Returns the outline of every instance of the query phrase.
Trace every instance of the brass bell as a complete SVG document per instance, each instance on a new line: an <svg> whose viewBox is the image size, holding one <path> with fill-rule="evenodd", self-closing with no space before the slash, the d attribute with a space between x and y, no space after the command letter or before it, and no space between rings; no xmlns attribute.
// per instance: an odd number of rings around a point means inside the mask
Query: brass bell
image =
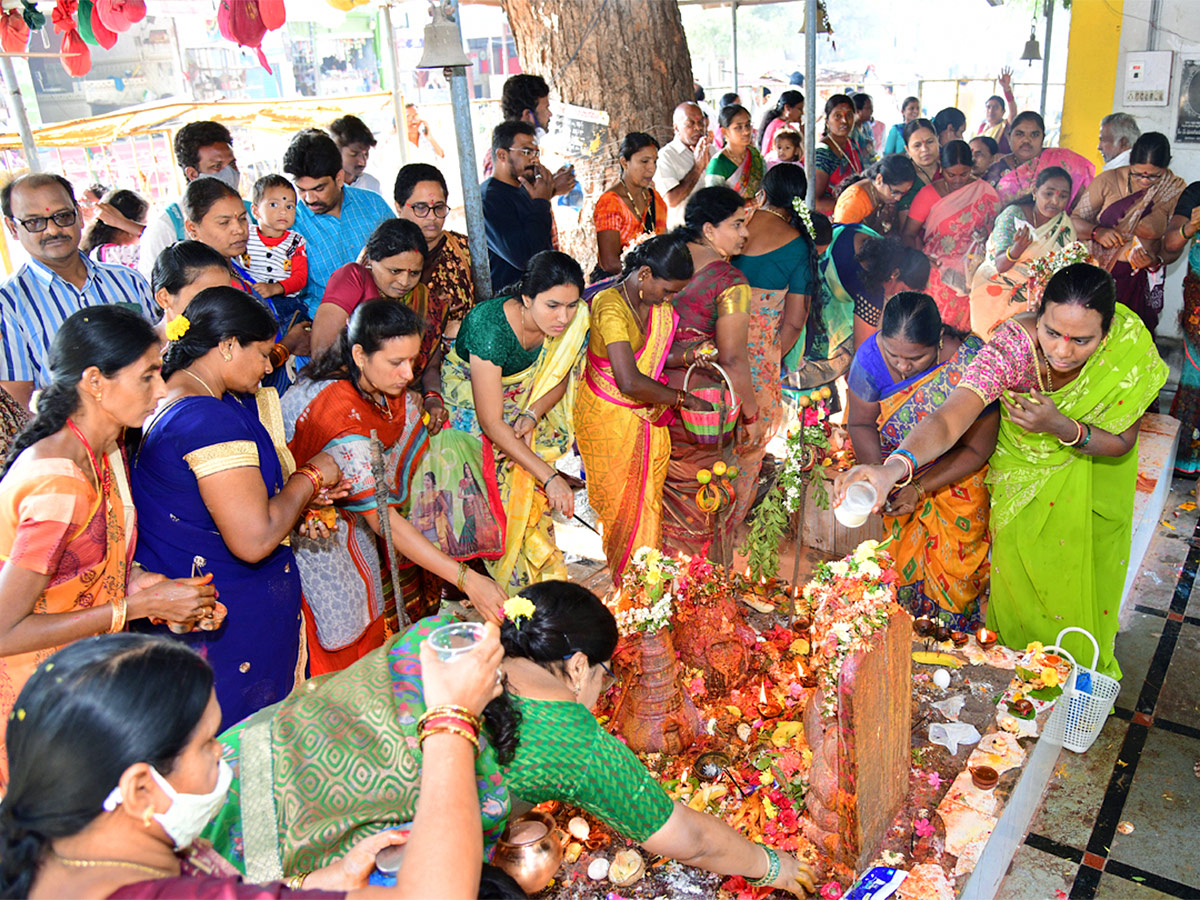
<svg viewBox="0 0 1200 900"><path fill-rule="evenodd" d="M1033 61L1042 59L1042 55L1040 51L1040 45L1035 35L1035 32L1031 29L1030 37L1026 44L1020 60L1028 61L1030 67Z"/></svg>
<svg viewBox="0 0 1200 900"><path fill-rule="evenodd" d="M471 66L472 62L464 53L457 21L457 0L442 0L441 3L431 3L432 22L424 27L424 47L422 56L416 67L420 69L436 69Z"/></svg>

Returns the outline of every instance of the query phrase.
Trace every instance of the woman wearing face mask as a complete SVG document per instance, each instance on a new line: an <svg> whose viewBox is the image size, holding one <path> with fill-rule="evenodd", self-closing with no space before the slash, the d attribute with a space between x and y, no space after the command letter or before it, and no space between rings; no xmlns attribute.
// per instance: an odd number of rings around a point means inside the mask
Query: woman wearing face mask
<svg viewBox="0 0 1200 900"><path fill-rule="evenodd" d="M505 653L500 672L505 689L484 711L476 768L478 792L473 826L489 850L505 829L513 796L533 804L553 799L580 807L651 854L799 894L812 888L815 871L792 855L749 842L721 820L676 803L632 752L599 725L590 709L612 682L611 662L619 636L613 615L593 593L577 585L551 580L526 587L506 605L499 637ZM248 803L228 803L210 829L216 848L240 868L276 865L287 875L325 864L359 836L409 821L417 793L414 784L418 763L411 748L420 739L417 719L434 703L422 681L426 652L417 657L430 631L452 619L441 617L424 620L352 669L295 694L262 719L255 733L252 722L220 737L241 780L236 793L245 798L249 779L275 795L265 810L305 809L305 817L283 830ZM281 838L252 848L242 836L264 828ZM363 752L365 734L371 746L388 748L386 755ZM346 755L355 756L354 783L347 780ZM298 765L314 777L287 778ZM354 720L353 734L336 723ZM338 749L313 755L312 746ZM348 792L357 799L352 805L340 801Z"/></svg>
<svg viewBox="0 0 1200 900"><path fill-rule="evenodd" d="M666 365L678 365L695 354L695 347L671 346L679 318L672 307L673 296L685 287L694 270L684 238L673 234L648 239L625 254L623 279L593 297L586 370L575 406L575 430L588 481L588 500L604 524L604 548L613 580L617 584L632 553L641 546L659 546L662 517L662 489L670 457L670 437L666 426L672 408L707 409L709 404L658 381Z"/></svg>
<svg viewBox="0 0 1200 900"><path fill-rule="evenodd" d="M1000 199L992 185L972 175L972 160L969 146L961 140L947 142L940 152L940 165L942 178L926 186L918 193L909 210L903 237L912 246L922 249L931 262L931 272L927 290L936 302L943 321L956 331L970 328L969 286L975 270L983 256L983 247L992 229Z"/></svg>
<svg viewBox="0 0 1200 900"><path fill-rule="evenodd" d="M273 357L275 370L268 380L268 385L277 389L282 396L289 383L289 375L283 364L291 355L306 356L310 347L310 326L306 323L280 322L273 301L260 295L254 288L255 280L240 264L238 259L244 253L249 237L249 215L239 193L219 178L206 176L190 182L181 200L185 231L189 239L204 243L221 255L227 262L228 284L266 306L279 324L276 341L280 346Z"/></svg>
<svg viewBox="0 0 1200 900"><path fill-rule="evenodd" d="M1044 148L1045 124L1041 114L1028 110L1020 113L1014 118L1008 132L1011 152L997 159L989 169L986 177L996 188L1003 204L1032 193L1039 173L1044 169L1055 166L1068 170L1072 180L1072 195L1067 209L1071 209L1094 178L1095 171L1093 163L1079 154L1065 148Z"/></svg>
<svg viewBox="0 0 1200 900"><path fill-rule="evenodd" d="M402 301L425 320L429 299L428 291L420 281L427 253L427 244L420 228L412 222L401 219L389 219L381 223L370 236L362 253L362 262L347 263L332 275L314 318L312 343L314 355L319 356L334 345L353 311L364 302L379 298ZM419 375L424 364L440 343L441 331L434 322L423 337L415 371Z"/></svg>
<svg viewBox="0 0 1200 900"><path fill-rule="evenodd" d="M692 195L685 211L685 223L677 232L686 240L695 273L685 287L674 296L673 305L680 318L672 346L693 351L680 356L680 365L666 369L669 387L682 390L687 370L694 363L715 362L724 370L742 407L734 436L738 446L757 443L767 424L760 414L750 372L749 341L751 291L745 277L729 261L741 251L748 237L744 198L727 187L703 188ZM711 542L713 555L718 553L713 530L721 521L721 539L728 541L734 526L733 517L702 509L696 504L697 473L722 458L717 444L699 443L678 418L670 423L671 461L664 486L663 549L693 555ZM693 373L691 386L726 383L717 376Z"/></svg>
<svg viewBox="0 0 1200 900"><path fill-rule="evenodd" d="M578 262L558 251L544 251L531 258L519 283L503 291L504 295L477 305L466 318L443 367L443 391L454 440L471 439L491 496L497 496L504 508L506 527L502 554L486 562L489 573L510 595L531 582L565 576L565 562L554 541L552 510L568 517L574 514L574 491L554 463L570 451L574 438L574 409L589 325L588 310L580 307L584 280Z"/></svg>
<svg viewBox="0 0 1200 900"><path fill-rule="evenodd" d="M229 725L288 694L303 675L300 610L300 579L292 549L284 543L310 504L328 502L321 492L340 481L339 467L328 454L304 456L299 471L283 443L279 405L272 389L259 390L261 380L272 370L269 359L277 323L264 306L227 285L202 290L172 323L162 366L168 389L166 398L144 427L142 442L132 461L132 487L143 530L135 555L140 564L175 577L210 573L229 614L222 627L177 636L206 657L213 667Z"/></svg>
<svg viewBox="0 0 1200 900"><path fill-rule="evenodd" d="M1032 276L1029 266L1032 262L1058 250L1075 241L1076 236L1068 210L1072 183L1071 176L1065 169L1050 167L1039 173L1032 196L1017 199L999 212L986 246L985 258L973 277L970 299L971 330L988 341L999 325L1016 314L1035 310L1040 302L1041 287Z"/></svg>
<svg viewBox="0 0 1200 900"><path fill-rule="evenodd" d="M227 260L211 247L199 241L188 240L176 243L164 249L155 262L151 279L151 285L155 300L164 315L155 329L165 343L167 325L183 313L190 301L199 293L207 288L228 285L230 280Z"/></svg>
<svg viewBox="0 0 1200 900"><path fill-rule="evenodd" d="M597 233L598 262L590 277L593 282L614 276L622 272L621 253L643 235L662 234L666 229L666 204L653 187L653 177L656 170L659 144L651 135L641 132L632 132L623 139L619 152L622 180L613 188L603 193L597 201L593 217Z"/></svg>
<svg viewBox="0 0 1200 900"><path fill-rule="evenodd" d="M1114 677L1121 676L1113 651L1122 586L1125 582L1138 463L1137 438L1140 417L1165 382L1167 370L1141 320L1117 301L1112 276L1090 264L1074 264L1057 271L1046 286L1038 313L1023 313L999 326L992 341L980 351L946 401L914 427L881 466L858 466L837 479L838 503L851 483L868 480L876 489L880 509L894 488L907 486L921 469L951 449L991 402L1003 401L998 446L990 460L992 568L986 623L1007 646L1019 649L1036 640L1049 645L1063 627L1080 626L1093 633L1100 645L1099 671ZM1091 644L1068 634L1063 646L1077 658L1090 658Z"/></svg>
<svg viewBox="0 0 1200 900"><path fill-rule="evenodd" d="M861 223L882 236L894 230L900 200L913 188L917 178L915 167L910 159L904 155L894 154L883 158L866 169L860 177L851 177L837 200L832 219L835 224L850 224Z"/></svg>
<svg viewBox="0 0 1200 900"><path fill-rule="evenodd" d="M743 520L755 496L767 446L783 423L782 385L782 359L797 348L803 351L805 327L815 286L817 255L815 244L796 205L803 205L808 185L801 167L775 167L766 175L756 211L747 224L748 238L740 254L731 261L751 285L748 349L751 379L764 428L756 442L744 444L738 462L740 473L735 482L735 521Z"/></svg>
<svg viewBox="0 0 1200 900"><path fill-rule="evenodd" d="M16 898L88 897L109 900L152 900L156 898L357 898L378 900L427 897L435 884L438 897L465 898L479 896L482 844L473 779L473 747L466 738L443 728L426 735L420 773L411 788L432 794L430 802L411 804L412 833L391 830L347 842L337 861L296 874L285 884L280 871L271 884L251 885L198 834L228 800L233 773L216 738L221 714L209 666L198 654L176 643L139 635L117 635L74 644L53 656L16 700L23 715L9 725L14 777L0 808L0 894ZM501 690L494 676L502 654L494 629L481 645L448 665L424 647L420 654L425 701L432 707L454 704L475 714ZM407 842L407 852L395 888L368 886L378 850Z"/></svg>
<svg viewBox="0 0 1200 900"><path fill-rule="evenodd" d="M184 630L213 615L214 591L208 575L172 582L132 561L138 528L124 458L118 441L126 427L139 428L165 392L159 372L159 340L143 316L115 305L83 309L68 317L53 339L50 355L51 382L40 393L37 414L14 442L0 480L0 586L5 600L0 632L0 721L7 721L17 694L34 671L54 649L86 637L123 630L128 622L153 616ZM3 747L0 743L0 787L8 779Z"/></svg>
<svg viewBox="0 0 1200 900"><path fill-rule="evenodd" d="M421 422L422 408L409 388L426 325L409 306L380 298L357 306L334 346L302 371L300 380L284 400L283 415L290 450L299 458L328 453L338 461L347 483L347 494L337 500L338 526L331 535L293 537L303 591L312 675L342 670L384 643L385 637L398 631L398 609L391 597L402 598L407 614L414 619L426 614L440 599L442 581L458 585L487 618L495 621L505 595L496 584L448 555L458 549L453 537L461 532L457 519L445 547L431 542L405 514L426 478L420 466L431 456L429 436ZM388 555L397 554L398 584L390 584L389 559L379 551L381 505L384 501L393 546L383 548ZM380 485L372 456L377 453L388 483ZM444 464L455 469L460 458L447 455ZM453 484L448 476L434 477L437 484ZM482 479L477 454L474 471Z"/></svg>
<svg viewBox="0 0 1200 900"><path fill-rule="evenodd" d="M1164 232L1187 182L1170 171L1171 152L1168 138L1159 132L1146 132L1139 137L1131 150L1129 165L1103 172L1089 185L1072 214L1072 222L1080 239L1089 241L1089 248L1096 263L1111 273L1116 281L1118 301L1134 310L1153 335L1162 309L1165 277L1161 252Z"/></svg>
<svg viewBox="0 0 1200 900"><path fill-rule="evenodd" d="M900 601L914 615L947 620L955 630L974 631L981 623L979 598L988 584L988 493L985 483L987 461L996 447L1000 408L993 404L970 426L954 447L920 471L914 481L895 492L884 507L884 531L893 538ZM903 441L915 424L943 404L983 345L979 338L945 326L931 297L917 292L901 292L887 301L880 330L858 348L848 375L849 399L848 428L859 463L876 466Z"/></svg>
<svg viewBox="0 0 1200 900"><path fill-rule="evenodd" d="M852 138L856 117L856 109L852 99L843 94L835 94L827 100L824 108L825 116L825 131L815 150L815 205L817 210L828 215L833 212L844 182L850 177L863 171L864 164Z"/></svg>
<svg viewBox="0 0 1200 900"><path fill-rule="evenodd" d="M706 170L703 183L703 187L724 186L736 191L748 201L757 193L766 170L766 163L761 153L753 144L753 129L750 112L735 102L722 108L718 117L719 129L724 145L720 153L711 159Z"/></svg>

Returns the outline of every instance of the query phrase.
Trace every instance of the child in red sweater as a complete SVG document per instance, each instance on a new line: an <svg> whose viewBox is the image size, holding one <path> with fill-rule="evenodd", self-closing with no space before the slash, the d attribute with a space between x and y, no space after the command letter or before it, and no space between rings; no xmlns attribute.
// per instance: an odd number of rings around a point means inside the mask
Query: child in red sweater
<svg viewBox="0 0 1200 900"><path fill-rule="evenodd" d="M286 325L298 309L303 314L304 304L296 298L307 282L308 270L305 240L298 232L291 230L295 220L297 194L291 183L283 175L271 174L257 180L253 189L252 211L258 224L251 228L246 250L239 260L255 281L254 287L263 297L272 298L278 313L285 321L280 323Z"/></svg>

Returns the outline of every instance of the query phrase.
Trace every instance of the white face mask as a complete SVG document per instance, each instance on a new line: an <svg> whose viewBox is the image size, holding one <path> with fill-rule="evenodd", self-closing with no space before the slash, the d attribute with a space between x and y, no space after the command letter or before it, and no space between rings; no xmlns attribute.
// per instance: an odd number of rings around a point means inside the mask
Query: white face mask
<svg viewBox="0 0 1200 900"><path fill-rule="evenodd" d="M227 165L218 172L209 174L208 177L216 178L231 187L235 190L239 190L240 176L240 172L235 165Z"/></svg>
<svg viewBox="0 0 1200 900"><path fill-rule="evenodd" d="M171 805L164 813L156 813L154 817L174 843L176 850L183 850L191 845L223 805L232 782L233 771L223 759L218 761L218 777L216 785L212 791L206 794L178 793L163 776L151 766L150 772L156 782L172 801ZM118 785L110 793L102 805L106 811L111 811L124 801Z"/></svg>

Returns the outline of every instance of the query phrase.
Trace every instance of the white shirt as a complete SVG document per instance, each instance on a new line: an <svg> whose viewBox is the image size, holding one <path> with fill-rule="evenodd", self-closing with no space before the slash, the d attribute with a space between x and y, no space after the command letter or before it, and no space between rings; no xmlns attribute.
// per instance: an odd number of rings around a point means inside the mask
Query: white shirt
<svg viewBox="0 0 1200 900"><path fill-rule="evenodd" d="M1120 153L1104 164L1101 171L1105 171L1129 165L1130 156L1132 148L1128 148Z"/></svg>
<svg viewBox="0 0 1200 900"><path fill-rule="evenodd" d="M695 165L695 156L692 150L686 146L680 138L676 138L660 149L654 180L655 189L668 204L667 227L670 229L682 224L686 199L673 207L667 199L667 193L682 182ZM692 190L701 186L702 179L698 179Z"/></svg>
<svg viewBox="0 0 1200 900"><path fill-rule="evenodd" d="M165 209L160 214L149 221L139 241L140 251L138 268L147 281L150 281L154 264L162 250L176 243L179 238L174 220ZM178 208L178 200L171 202Z"/></svg>
<svg viewBox="0 0 1200 900"><path fill-rule="evenodd" d="M364 171L352 185L357 188L368 190L383 196L379 179L369 173ZM385 196L385 200L390 199Z"/></svg>

